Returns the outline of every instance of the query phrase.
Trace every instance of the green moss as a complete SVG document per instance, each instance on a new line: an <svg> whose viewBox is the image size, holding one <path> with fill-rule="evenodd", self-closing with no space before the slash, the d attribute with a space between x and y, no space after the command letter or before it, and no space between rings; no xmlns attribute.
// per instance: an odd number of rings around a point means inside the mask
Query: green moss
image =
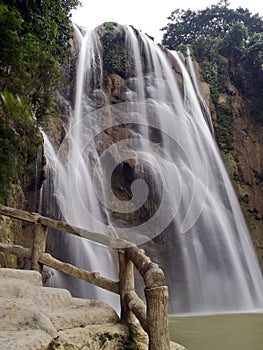
<svg viewBox="0 0 263 350"><path fill-rule="evenodd" d="M217 124L215 125L215 129L216 139L219 145L219 146L222 150L229 151L234 149L233 142L233 120L232 109L229 97L228 98L226 94L222 94L220 95L225 97L225 101L219 103L219 98L215 105L217 117Z"/></svg>
<svg viewBox="0 0 263 350"><path fill-rule="evenodd" d="M3 216L0 216L0 242L3 243L10 244L14 244L14 225L10 219ZM0 253L0 268L3 267L16 268L17 260L16 256L8 254Z"/></svg>
<svg viewBox="0 0 263 350"><path fill-rule="evenodd" d="M237 168L237 172L234 172L233 177L236 182L240 182L240 183L244 182L244 179L242 170L238 164Z"/></svg>
<svg viewBox="0 0 263 350"><path fill-rule="evenodd" d="M234 149L233 142L233 136L232 129L228 129L219 127L215 127L215 133L217 142L220 148L221 149L227 151L233 150Z"/></svg>
<svg viewBox="0 0 263 350"><path fill-rule="evenodd" d="M117 30L115 34L115 29L117 24L113 22L105 22L104 25L104 29L101 38L103 44L104 50L103 60L104 68L109 74L114 73L119 75L125 79L126 73L126 67L125 38L124 33Z"/></svg>
<svg viewBox="0 0 263 350"><path fill-rule="evenodd" d="M215 95L215 93L217 89L218 73L218 65L213 62L212 62L207 59L203 59L205 60L201 63L202 75L205 81L208 82L212 89Z"/></svg>
<svg viewBox="0 0 263 350"><path fill-rule="evenodd" d="M236 163L239 163L239 159L238 155L235 155L233 156Z"/></svg>
<svg viewBox="0 0 263 350"><path fill-rule="evenodd" d="M244 195L239 197L240 202L242 202L246 204L250 203L249 202L249 195L247 194Z"/></svg>
<svg viewBox="0 0 263 350"><path fill-rule="evenodd" d="M233 124L233 119L231 107L229 104L217 104L216 108L217 116L217 122L219 123L221 127L226 128L231 128Z"/></svg>

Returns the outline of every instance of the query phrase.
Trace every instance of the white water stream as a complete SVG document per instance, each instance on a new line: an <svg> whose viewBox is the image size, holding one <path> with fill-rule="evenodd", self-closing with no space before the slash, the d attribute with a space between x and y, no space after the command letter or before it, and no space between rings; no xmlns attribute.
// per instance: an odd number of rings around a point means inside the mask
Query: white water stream
<svg viewBox="0 0 263 350"><path fill-rule="evenodd" d="M116 210L125 213L141 206L148 194L145 182L136 180L132 185L133 197L126 205L109 192L110 184L103 154L98 152L98 146L105 141L93 142L106 128L127 123L139 123L139 128L129 133L135 140L108 144L112 154L118 154L120 164L125 159L134 159L137 168L145 172L145 180L150 166L156 188L162 188L161 202L152 222L125 228L125 234L137 244L144 243L165 271L170 294L170 313L206 313L236 311L255 311L263 308L263 280L242 213L215 142L209 113L203 113L206 106L199 89L190 55L187 57L190 75L181 59L175 51L167 53L143 34L136 34L131 27L122 27L126 37L126 57L134 57L129 62L134 65L133 75L127 78L126 103L107 108L108 99L103 89L103 59L99 37L96 31L84 33L76 28L80 48L77 71L75 100L66 138L58 156L52 151L52 147L47 138L45 144L47 157L54 173L54 190L56 199L62 215L70 224L105 234L122 235L124 231L115 225L112 214ZM92 271L98 271L104 276L117 279L116 257L111 250L82 239L57 234L54 245L54 250L60 258ZM118 309L118 297L111 298L110 293L87 287L86 283L73 281L57 273L52 283L57 286L69 288L74 295L102 299ZM163 242L156 244L151 242L164 230ZM180 82L171 61L179 67L182 78ZM101 104L107 107L96 111ZM127 119L122 121L123 114Z"/></svg>

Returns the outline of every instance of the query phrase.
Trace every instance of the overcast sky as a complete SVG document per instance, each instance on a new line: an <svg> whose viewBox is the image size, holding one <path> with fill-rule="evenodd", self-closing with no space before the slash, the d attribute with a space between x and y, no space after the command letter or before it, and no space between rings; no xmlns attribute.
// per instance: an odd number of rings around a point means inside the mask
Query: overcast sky
<svg viewBox="0 0 263 350"><path fill-rule="evenodd" d="M130 24L139 30L152 36L155 38L155 42L160 43L163 34L159 29L165 26L168 22L167 18L175 8L189 9L202 9L213 4L217 4L220 0L184 0L180 1L172 0L94 0L82 0L82 6L72 12L72 19L74 23L89 29L93 29L106 21L113 21L123 25ZM257 13L261 16L263 16L263 4L262 0L230 0L230 6L235 9L240 6L243 8L248 8L253 14Z"/></svg>

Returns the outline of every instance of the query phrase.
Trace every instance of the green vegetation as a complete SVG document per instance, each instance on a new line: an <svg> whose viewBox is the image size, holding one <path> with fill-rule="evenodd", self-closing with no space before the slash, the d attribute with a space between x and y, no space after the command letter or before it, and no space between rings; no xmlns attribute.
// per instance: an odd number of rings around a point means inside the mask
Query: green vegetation
<svg viewBox="0 0 263 350"><path fill-rule="evenodd" d="M7 202L11 183L19 183L24 190L30 186L35 175L36 154L42 143L37 124L42 123L51 115L57 115L55 93L63 77L63 67L71 60L70 47L70 39L72 35L72 26L70 20L70 11L78 5L79 0L60 0L56 1L48 0L43 1L35 0L30 1L16 0L1 0L0 5L0 45L1 49L0 66L0 202Z"/></svg>
<svg viewBox="0 0 263 350"><path fill-rule="evenodd" d="M250 203L249 202L249 198L248 194L246 194L242 196L239 198L240 201L246 204Z"/></svg>
<svg viewBox="0 0 263 350"><path fill-rule="evenodd" d="M210 84L213 101L215 105L220 125L220 130L217 130L218 141L222 143L222 139L227 138L226 143L231 144L231 134L227 131L231 126L231 119L229 113L223 115L221 110L222 105L218 104L219 96L228 92L228 84L232 83L248 102L250 109L250 114L255 121L262 124L263 120L262 102L263 96L263 19L257 15L252 15L248 9L244 9L240 7L235 10L228 7L230 3L221 0L217 5L212 5L203 10L195 11L178 9L174 10L168 18L170 21L164 29L163 44L170 49L179 49L183 52L182 48L186 45L190 45L195 58L200 62L202 75L205 81Z"/></svg>
<svg viewBox="0 0 263 350"><path fill-rule="evenodd" d="M215 128L215 130L217 141L221 149L223 149L228 151L233 150L233 118L231 108L230 101L224 102L224 104L217 101L215 102L217 113L217 124L218 124Z"/></svg>
<svg viewBox="0 0 263 350"><path fill-rule="evenodd" d="M203 10L193 11L191 10L175 9L168 18L171 21L162 30L166 31L163 37L163 44L170 49L174 49L182 45L188 45L193 43L200 39L211 38L217 39L219 38L224 39L230 28L238 22L243 23L245 27L251 35L262 32L262 19L257 15L252 15L248 9L244 9L240 7L236 10L230 9L228 1L221 1L216 5L211 5Z"/></svg>
<svg viewBox="0 0 263 350"><path fill-rule="evenodd" d="M237 172L234 172L233 177L236 182L240 182L240 183L244 182L244 178L242 170L238 164L237 168Z"/></svg>
<svg viewBox="0 0 263 350"><path fill-rule="evenodd" d="M115 29L118 23L112 22L105 22L103 31L101 39L103 44L104 49L103 62L105 70L109 73L115 73L119 75L125 79L126 73L126 68L125 45L125 37L121 32L117 30L115 34Z"/></svg>

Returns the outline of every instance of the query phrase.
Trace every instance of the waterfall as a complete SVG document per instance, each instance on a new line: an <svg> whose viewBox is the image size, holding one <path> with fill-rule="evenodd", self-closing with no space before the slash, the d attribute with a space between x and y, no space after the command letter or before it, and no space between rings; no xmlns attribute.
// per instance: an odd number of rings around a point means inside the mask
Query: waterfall
<svg viewBox="0 0 263 350"><path fill-rule="evenodd" d="M93 233L101 230L92 223L94 219L97 224L104 221L107 212L102 212L96 194L93 190L92 177L90 173L89 164L97 156L96 147L91 147L85 154L86 139L82 136L96 128L94 119L82 119L83 114L88 113L95 108L90 97L96 88L96 79L98 79L97 84L101 84L100 61L96 33L89 31L82 37L81 32L77 31L78 37L82 42L79 54L79 62L77 71L75 100L69 123L69 131L64 142L65 150L61 147L59 155L54 151L53 147L46 134L43 131L46 159L47 157L47 184L43 184L49 198L48 192L53 188L54 193L51 199L55 196L56 202L52 207L50 215L58 217L78 227L89 228ZM81 238L53 231L49 240L50 250L56 258L92 272L103 272L103 276L114 280L118 279L115 253L104 247L93 243ZM119 298L111 293L100 288L91 286L87 283L53 270L52 273L51 286L69 289L74 296L103 300L119 311ZM83 201L79 200L77 193L81 187ZM84 95L84 90L88 89L88 94ZM46 199L50 204L50 199Z"/></svg>
<svg viewBox="0 0 263 350"><path fill-rule="evenodd" d="M151 257L164 270L169 288L170 300L169 313L200 313L238 311L254 311L263 308L263 282L261 272L239 204L226 171L213 135L213 130L208 109L199 89L193 65L188 54L189 74L184 63L176 52L170 52L157 45L145 35L133 30L130 26L118 26L113 29L113 35L125 37L122 52L126 58L126 76L121 89L121 103L111 104L109 95L105 88L105 76L104 57L106 48L102 49L103 26L93 31L86 31L75 28L79 44L79 54L76 81L76 92L67 134L58 154L53 153L51 144L46 141L47 157L52 159L55 197L62 216L70 224L107 235L118 236L142 246ZM115 252L83 239L57 234L53 246L55 255L80 267L99 272L106 277L117 279L116 257ZM68 288L77 296L101 299L116 307L118 299L111 300L111 294L59 275L54 280L54 285Z"/></svg>

